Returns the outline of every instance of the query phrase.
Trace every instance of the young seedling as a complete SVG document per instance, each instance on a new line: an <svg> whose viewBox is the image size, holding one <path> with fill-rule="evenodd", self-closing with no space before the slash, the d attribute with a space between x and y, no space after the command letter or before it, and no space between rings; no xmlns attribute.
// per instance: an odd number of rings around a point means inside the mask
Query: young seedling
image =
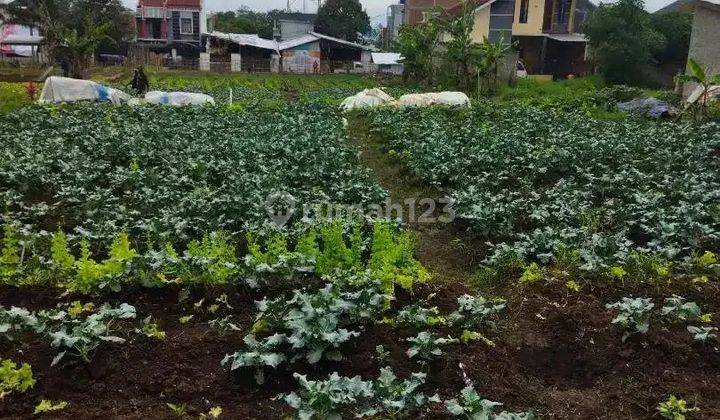
<svg viewBox="0 0 720 420"><path fill-rule="evenodd" d="M685 420L687 414L699 411L698 407L687 408L687 403L684 399L678 398L674 395L670 395L666 401L659 403L657 410L661 417L668 420Z"/></svg>

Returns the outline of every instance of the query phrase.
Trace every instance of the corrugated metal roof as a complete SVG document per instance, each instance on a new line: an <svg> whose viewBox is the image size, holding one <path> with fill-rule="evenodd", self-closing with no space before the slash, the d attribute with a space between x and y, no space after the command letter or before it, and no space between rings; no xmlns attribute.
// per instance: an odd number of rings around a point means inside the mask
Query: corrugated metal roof
<svg viewBox="0 0 720 420"><path fill-rule="evenodd" d="M314 35L310 34L307 34L300 37L280 42L278 45L278 49L281 51L292 48L309 43L314 42L320 39Z"/></svg>
<svg viewBox="0 0 720 420"><path fill-rule="evenodd" d="M255 34L237 34L214 31L215 32L205 33L203 35L226 40L238 44L276 51L281 51L323 39L364 50L369 51L376 51L376 47L367 46L332 37L322 34L314 32L304 35L300 37L284 41L279 43L273 40L264 39Z"/></svg>
<svg viewBox="0 0 720 420"><path fill-rule="evenodd" d="M226 33L215 31L209 33L203 34L208 36L229 41L237 44L275 51L278 52L278 46L277 41L261 38L256 34L242 34Z"/></svg>
<svg viewBox="0 0 720 420"><path fill-rule="evenodd" d="M341 39L333 37L323 34L315 32L310 32L310 34L322 39L324 39L346 45L354 47L368 51L376 51L377 48L370 46L363 45L355 43Z"/></svg>
<svg viewBox="0 0 720 420"><path fill-rule="evenodd" d="M401 55L398 53L381 53L373 52L371 54L373 63L380 65L394 65L403 64L398 61L401 59Z"/></svg>
<svg viewBox="0 0 720 420"><path fill-rule="evenodd" d="M138 6L155 7L163 7L165 6L169 8L176 7L183 7L202 8L201 0L140 0Z"/></svg>

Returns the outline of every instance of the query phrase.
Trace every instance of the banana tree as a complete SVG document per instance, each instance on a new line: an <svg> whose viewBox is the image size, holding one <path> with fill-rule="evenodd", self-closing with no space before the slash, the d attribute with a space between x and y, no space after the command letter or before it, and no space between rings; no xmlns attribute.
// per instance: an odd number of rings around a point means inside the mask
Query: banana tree
<svg viewBox="0 0 720 420"><path fill-rule="evenodd" d="M688 73L676 76L677 81L681 83L694 83L702 87L702 93L696 102L697 103L698 117L700 120L704 119L707 112L708 103L710 102L710 91L713 85L720 85L720 74L709 75L698 62L691 58L688 60Z"/></svg>

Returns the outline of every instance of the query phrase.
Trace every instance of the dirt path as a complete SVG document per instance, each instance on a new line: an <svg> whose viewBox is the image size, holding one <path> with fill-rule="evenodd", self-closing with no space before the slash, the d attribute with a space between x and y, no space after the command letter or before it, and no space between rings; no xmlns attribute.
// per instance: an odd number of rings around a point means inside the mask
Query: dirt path
<svg viewBox="0 0 720 420"><path fill-rule="evenodd" d="M447 282L466 282L470 280L484 256L485 248L481 239L470 231L458 221L446 222L439 218L434 222L423 222L409 216L408 206L404 204L403 219L414 234L416 242L416 256L431 272L436 280ZM367 121L362 115L354 114L348 117L348 131L350 139L361 151L361 160L372 171L377 182L389 192L392 204L402 204L415 199L415 216L421 215L428 209L428 205L420 205L422 199L432 199L436 201L435 216L442 213L444 204L438 201L446 196L443 192L411 174L399 161L390 157L383 149L383 140L371 132Z"/></svg>

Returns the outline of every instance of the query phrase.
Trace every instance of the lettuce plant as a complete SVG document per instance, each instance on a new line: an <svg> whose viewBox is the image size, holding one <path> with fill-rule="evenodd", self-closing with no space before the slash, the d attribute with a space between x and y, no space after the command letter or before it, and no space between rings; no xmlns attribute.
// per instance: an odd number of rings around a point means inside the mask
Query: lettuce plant
<svg viewBox="0 0 720 420"><path fill-rule="evenodd" d="M7 359L5 360L0 360L0 401L6 396L14 392L24 392L33 387L34 387L35 383L30 365L24 363L18 368L14 361Z"/></svg>
<svg viewBox="0 0 720 420"><path fill-rule="evenodd" d="M694 412L698 412L700 408L694 407L691 408L687 406L687 402L683 398L678 398L674 395L670 395L667 400L659 403L657 407L658 414L664 419L671 420L685 420L687 415Z"/></svg>

